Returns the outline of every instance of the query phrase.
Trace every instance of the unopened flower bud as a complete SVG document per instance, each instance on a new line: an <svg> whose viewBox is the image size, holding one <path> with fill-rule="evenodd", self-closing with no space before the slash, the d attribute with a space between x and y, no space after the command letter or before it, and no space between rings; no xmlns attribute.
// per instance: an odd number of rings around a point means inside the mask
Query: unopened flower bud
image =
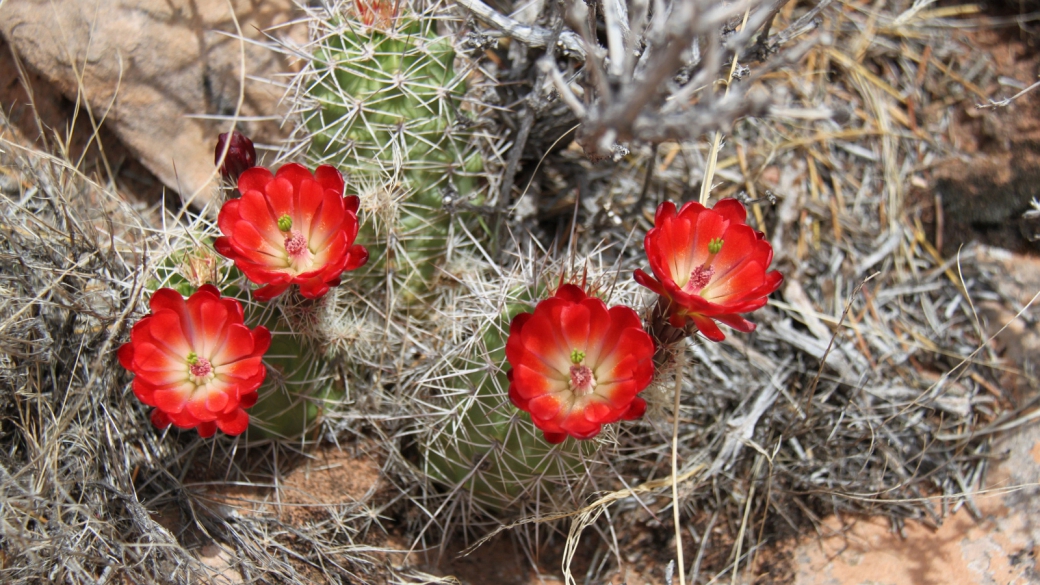
<svg viewBox="0 0 1040 585"><path fill-rule="evenodd" d="M229 133L221 133L218 138L215 154L215 164L220 165L223 154L223 163L220 167L221 174L227 180L233 183L237 182L238 178L244 171L256 166L256 154L253 142L247 137L236 130ZM230 133L230 145L228 143Z"/></svg>

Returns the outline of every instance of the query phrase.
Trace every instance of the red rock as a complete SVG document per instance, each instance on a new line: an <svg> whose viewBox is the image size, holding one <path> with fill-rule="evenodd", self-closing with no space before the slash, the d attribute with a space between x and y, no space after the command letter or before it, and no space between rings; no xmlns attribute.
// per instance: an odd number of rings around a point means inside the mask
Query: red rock
<svg viewBox="0 0 1040 585"><path fill-rule="evenodd" d="M18 53L23 63L52 83L70 100L75 101L81 87L95 119L103 121L144 165L170 188L201 203L213 197L218 176L211 157L218 133L229 131L230 122L192 117L233 114L238 102L242 43L227 35L237 33L227 0L141 0L129 3L112 0L21 0L0 3L0 32ZM296 18L292 0L232 0L243 35L252 40L266 40L260 31ZM246 116L278 116L278 102L283 90L273 85L247 79L241 113ZM271 78L289 67L280 55L267 48L245 43L246 75ZM244 122L238 127L261 143L276 141L280 134L275 122ZM275 35L305 34L303 27L277 29Z"/></svg>

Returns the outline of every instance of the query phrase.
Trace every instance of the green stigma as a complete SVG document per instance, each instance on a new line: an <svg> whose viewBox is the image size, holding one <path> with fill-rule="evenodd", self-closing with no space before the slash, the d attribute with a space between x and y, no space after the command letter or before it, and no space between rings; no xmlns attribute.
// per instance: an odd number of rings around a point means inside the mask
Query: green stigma
<svg viewBox="0 0 1040 585"><path fill-rule="evenodd" d="M195 351L190 351L187 357L187 363L190 365L195 365L199 360L198 356Z"/></svg>
<svg viewBox="0 0 1040 585"><path fill-rule="evenodd" d="M723 240L721 237L710 239L708 250L712 254L717 254L721 251L723 244Z"/></svg>
<svg viewBox="0 0 1040 585"><path fill-rule="evenodd" d="M283 232L291 230L293 223L291 217L286 214L280 217L277 222L278 228Z"/></svg>
<svg viewBox="0 0 1040 585"><path fill-rule="evenodd" d="M586 356L585 352L574 349L571 353L570 358L573 364L580 364L584 360Z"/></svg>

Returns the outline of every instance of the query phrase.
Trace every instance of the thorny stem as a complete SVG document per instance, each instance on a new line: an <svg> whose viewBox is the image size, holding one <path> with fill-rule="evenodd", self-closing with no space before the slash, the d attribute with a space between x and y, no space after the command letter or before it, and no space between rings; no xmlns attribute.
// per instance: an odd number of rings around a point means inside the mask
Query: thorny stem
<svg viewBox="0 0 1040 585"><path fill-rule="evenodd" d="M760 32L755 45L745 52L745 55L756 56L761 60L764 60L764 56L769 54L768 46L769 34L772 28L776 18L783 6L782 4L778 4L773 9Z"/></svg>
<svg viewBox="0 0 1040 585"><path fill-rule="evenodd" d="M648 332L655 343L657 348L654 359L655 364L659 365L663 363L666 356L673 345L688 336L691 332L673 327L668 321L670 301L664 297L659 297L652 313Z"/></svg>
<svg viewBox="0 0 1040 585"><path fill-rule="evenodd" d="M532 105L524 105L519 113L522 120L520 128L517 132L507 164L498 201L496 206L496 210L500 215L508 208L519 162L534 122L535 114ZM532 94L540 91L540 84L536 82ZM525 100L532 100L533 96L529 95Z"/></svg>
<svg viewBox="0 0 1040 585"><path fill-rule="evenodd" d="M671 471L672 479L671 484L673 512L673 520L675 532L675 538L676 556L680 585L685 585L685 568L683 553L677 483L677 449L680 414L680 403L683 362L681 358L677 364L676 373L673 412L673 429L671 445Z"/></svg>
<svg viewBox="0 0 1040 585"><path fill-rule="evenodd" d="M671 444L671 485L673 505L673 521L675 529L676 549L676 559L680 585L685 585L685 566L683 556L678 494L677 487L678 468L677 461L679 423L680 417L680 402L684 359L680 352L676 370L673 411L673 428ZM670 301L664 297L659 297L650 320L650 334L657 347L654 360L656 364L662 363L672 347L690 334L687 330L675 328L668 321Z"/></svg>
<svg viewBox="0 0 1040 585"><path fill-rule="evenodd" d="M1036 82L1013 96L1012 97L997 101L989 100L989 104L976 104L977 109L1006 107L1013 101L1035 89L1040 87L1040 82Z"/></svg>
<svg viewBox="0 0 1040 585"><path fill-rule="evenodd" d="M715 173L720 146L722 132L718 130L715 133L712 147L706 167L704 180L702 183L699 201L702 206L706 204L711 187L712 180ZM732 80L738 64L739 53L735 52L730 69L726 86L724 96L728 96L732 85ZM745 11L742 23L738 31L742 30L747 24L750 12L750 8Z"/></svg>

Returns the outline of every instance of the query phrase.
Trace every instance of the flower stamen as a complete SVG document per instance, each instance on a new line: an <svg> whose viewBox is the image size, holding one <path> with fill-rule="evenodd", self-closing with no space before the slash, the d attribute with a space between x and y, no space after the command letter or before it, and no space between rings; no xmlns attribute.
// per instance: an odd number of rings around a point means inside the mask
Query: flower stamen
<svg viewBox="0 0 1040 585"><path fill-rule="evenodd" d="M190 371L193 377L201 378L209 375L213 370L211 362L205 358L198 358L190 367Z"/></svg>
<svg viewBox="0 0 1040 585"><path fill-rule="evenodd" d="M713 267L703 265L695 268L691 274L690 279L684 289L691 293L697 293L707 286L715 272Z"/></svg>
<svg viewBox="0 0 1040 585"><path fill-rule="evenodd" d="M215 377L214 369L210 361L206 358L200 357L194 352L190 352L188 357L189 369L189 377L192 382L197 385L201 385L205 384Z"/></svg>
<svg viewBox="0 0 1040 585"><path fill-rule="evenodd" d="M708 247L709 255L705 262L693 270L687 283L681 288L690 293L698 293L706 287L710 282L715 271L712 265L716 255L721 251L724 240L720 237L710 239Z"/></svg>
<svg viewBox="0 0 1040 585"><path fill-rule="evenodd" d="M299 232L295 231L291 231L289 236L284 239L284 246L286 251L291 258L295 259L302 255L307 249L307 242L305 237Z"/></svg>
<svg viewBox="0 0 1040 585"><path fill-rule="evenodd" d="M720 237L710 239L709 244L709 252L712 257L709 261L710 262L713 257L720 252L723 246L724 240Z"/></svg>
<svg viewBox="0 0 1040 585"><path fill-rule="evenodd" d="M588 366L575 364L570 367L571 387L572 392L579 396L584 396L593 392L596 386L596 380L591 370Z"/></svg>

